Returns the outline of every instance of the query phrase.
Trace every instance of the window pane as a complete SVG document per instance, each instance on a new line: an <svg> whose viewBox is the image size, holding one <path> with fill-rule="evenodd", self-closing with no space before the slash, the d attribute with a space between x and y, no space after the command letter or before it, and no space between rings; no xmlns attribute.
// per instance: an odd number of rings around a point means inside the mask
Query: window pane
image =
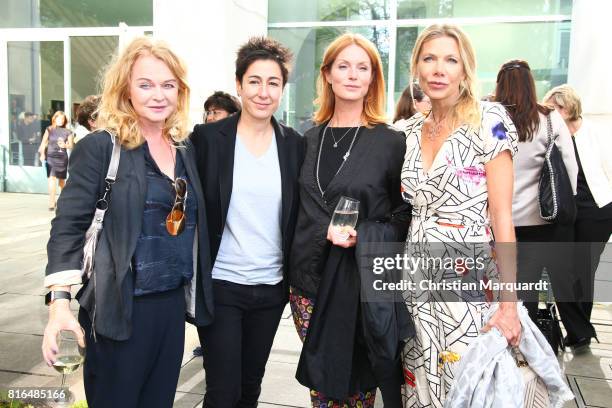
<svg viewBox="0 0 612 408"><path fill-rule="evenodd" d="M398 18L403 19L426 18L435 18L501 16L551 15L559 14L570 15L572 7L572 0L449 0L398 0Z"/></svg>
<svg viewBox="0 0 612 408"><path fill-rule="evenodd" d="M336 37L349 29L342 27L324 27L326 28L274 29L269 29L269 36L280 41L294 52L294 59L293 68L284 92L282 102L275 116L280 120L302 132L313 126L311 120L314 109L313 102L316 96L316 82L325 49ZM351 28L350 31L362 34L373 42L381 54L385 79L386 81L388 71L389 37L387 29L378 27Z"/></svg>
<svg viewBox="0 0 612 408"><path fill-rule="evenodd" d="M302 0L269 0L268 5L268 19L269 23L286 22L315 21L344 21L390 19L390 12L389 1L383 0L311 0L306 1Z"/></svg>
<svg viewBox="0 0 612 408"><path fill-rule="evenodd" d="M71 55L71 82L72 118L76 121L76 109L83 99L89 95L98 94L100 90L98 88L100 76L105 66L107 65L118 46L118 37L112 36L106 37L71 37L70 41Z"/></svg>
<svg viewBox="0 0 612 408"><path fill-rule="evenodd" d="M83 27L116 26L121 22L125 22L128 26L147 26L153 24L153 0L106 0L102 1L96 0L4 0L0 10L0 28L58 27Z"/></svg>
<svg viewBox="0 0 612 408"><path fill-rule="evenodd" d="M8 42L8 51L9 117L10 151L10 165L41 166L37 152L45 128L50 125L50 117L58 110L64 110L64 81L63 42Z"/></svg>
<svg viewBox="0 0 612 408"><path fill-rule="evenodd" d="M481 86L481 95L485 95L494 91L497 73L501 65L511 59L523 59L529 63L536 82L538 97L542 98L550 88L563 83L567 80L570 34L570 22L551 23L513 23L501 24L473 25L462 27L469 36L476 50L478 75ZM410 57L418 32L422 31L423 27L398 28L395 96L397 100L408 83Z"/></svg>

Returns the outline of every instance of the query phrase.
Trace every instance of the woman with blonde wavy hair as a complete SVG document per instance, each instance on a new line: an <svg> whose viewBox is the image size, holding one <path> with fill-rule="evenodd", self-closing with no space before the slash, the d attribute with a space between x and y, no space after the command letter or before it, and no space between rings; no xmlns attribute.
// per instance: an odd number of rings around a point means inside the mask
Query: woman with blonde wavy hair
<svg viewBox="0 0 612 408"><path fill-rule="evenodd" d="M483 268L474 267L465 274L458 269L425 266L409 276L418 286L422 281L435 283L459 279L461 284L489 279L512 280L516 273L514 243L515 239L512 217L513 165L512 158L517 149L515 127L503 107L496 103L479 103L476 93L476 57L469 39L458 27L450 25L432 25L421 32L414 46L411 62L411 75L431 101L431 111L426 114L418 113L409 120L405 128L406 140L406 154L401 174L403 198L414 207L405 250L409 256L435 258L443 254L454 259L482 259ZM416 336L409 340L404 351L404 373L407 381L405 407L442 407L455 378L456 361L480 332L492 300L487 293L456 290L441 292L415 290L405 293L407 306L415 322ZM514 297L502 292L500 306L484 328L496 327L513 346L518 344L521 328ZM498 270L492 260L490 244L493 240L492 229L495 235Z"/></svg>
<svg viewBox="0 0 612 408"><path fill-rule="evenodd" d="M47 365L58 364L57 336L61 331L73 332L81 345L86 344L84 383L88 406L172 407L183 353L185 314L190 315L199 326L209 324L212 319L210 264L205 209L192 146L186 138L189 94L184 63L165 45L148 38L134 39L111 63L104 76L102 99L97 120L99 129L77 144L70 159L71 176L60 198L49 241L45 284L50 290L47 299L49 318L44 334L42 349ZM91 278L81 276L84 236L98 205L108 207L97 246ZM115 182L106 184L105 180L115 143L120 145L120 158ZM83 285L76 297L80 304L78 321L69 309L71 285ZM111 188L110 196L104 192Z"/></svg>
<svg viewBox="0 0 612 408"><path fill-rule="evenodd" d="M405 148L404 135L387 126L384 112L385 88L381 60L375 45L361 35L346 32L334 40L325 51L318 80L318 97L315 103L320 107L313 118L318 125L305 133L306 155L299 181L300 204L295 235L290 257L290 302L297 331L304 344L297 375L298 381L311 389L312 406L349 406L374 407L376 387L380 388L386 407L401 407L401 390L400 339L386 332L376 337L371 325L361 318L369 315L360 302L360 281L356 248L377 232L376 227L385 228L385 240L394 241L404 240L410 211L400 196L400 174ZM347 226L343 234L329 226L335 208L343 196L359 200L359 212L356 228Z"/></svg>

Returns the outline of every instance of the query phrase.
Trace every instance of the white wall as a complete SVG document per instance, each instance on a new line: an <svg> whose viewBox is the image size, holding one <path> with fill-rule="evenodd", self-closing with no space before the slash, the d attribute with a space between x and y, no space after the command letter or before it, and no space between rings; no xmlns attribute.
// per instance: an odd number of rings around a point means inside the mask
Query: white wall
<svg viewBox="0 0 612 408"><path fill-rule="evenodd" d="M252 36L267 34L267 20L268 0L225 0L221 1L211 0L154 0L154 35L170 44L174 50L186 61L189 72L189 82L192 92L190 116L193 124L202 122L203 104L206 98L216 90L221 90L236 95L234 65L236 52L239 46Z"/></svg>
<svg viewBox="0 0 612 408"><path fill-rule="evenodd" d="M608 0L574 0L573 5L571 40L568 74L568 83L575 88L582 101L584 115L606 127L612 138L612 72L610 68L612 64L612 54L610 50L610 38L609 25L612 20L612 2Z"/></svg>

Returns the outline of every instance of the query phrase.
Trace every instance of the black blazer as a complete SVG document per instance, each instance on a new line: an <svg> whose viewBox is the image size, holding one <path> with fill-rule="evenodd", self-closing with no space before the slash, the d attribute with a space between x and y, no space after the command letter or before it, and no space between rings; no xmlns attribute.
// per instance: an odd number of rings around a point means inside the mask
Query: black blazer
<svg viewBox="0 0 612 408"><path fill-rule="evenodd" d="M131 261L141 229L146 193L146 169L143 146L130 150L122 148L116 181L112 187L111 198L95 253L94 272L96 276L96 286L91 279L78 294L79 303L92 317L95 306L95 329L97 333L115 340L127 340L131 335L131 321L133 298L133 272L131 268ZM104 181L109 165L113 145L107 132L96 132L85 137L76 146L70 158L70 176L59 199L57 214L52 223L50 238L47 247L48 260L46 275L58 272L80 270L82 258L85 233L91 223L96 203L104 188ZM184 147L177 150L182 156L188 176L192 183L198 204L198 254L198 268L191 283L196 285L195 321L199 326L212 323L213 313L211 267L209 251L208 228L206 220L206 205L197 172L193 147L187 139Z"/></svg>
<svg viewBox="0 0 612 408"><path fill-rule="evenodd" d="M310 297L316 297L324 264L333 247L326 237L329 224L335 208L341 196L351 197L360 201L359 223L366 220L381 222L389 222L397 232L397 241L404 241L411 216L411 206L403 201L401 194L401 173L406 147L404 134L383 124L361 129L359 138L342 170L330 182L323 197L318 189L315 177L316 165L322 132L326 124L322 124L307 131L304 136L306 143L306 155L300 178L300 205L290 267L290 277L291 285ZM341 250L337 246L334 251Z"/></svg>
<svg viewBox="0 0 612 408"><path fill-rule="evenodd" d="M217 122L195 126L191 139L196 151L198 169L206 201L206 205L210 240L210 251L213 266L219 250L222 236L225 227L232 191L236 135L240 112L227 118ZM280 124L272 117L278 153L282 188L282 220L281 227L282 239L284 284L288 290L288 275L289 257L295 226L299 201L298 192L298 178L304 155L304 141L302 136L292 128Z"/></svg>

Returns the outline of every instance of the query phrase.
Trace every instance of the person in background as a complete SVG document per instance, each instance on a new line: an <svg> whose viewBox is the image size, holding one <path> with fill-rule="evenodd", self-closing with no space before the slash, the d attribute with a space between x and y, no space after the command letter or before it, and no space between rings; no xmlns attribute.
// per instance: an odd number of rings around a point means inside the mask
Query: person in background
<svg viewBox="0 0 612 408"><path fill-rule="evenodd" d="M173 404L183 356L185 311L200 325L210 324L213 315L211 290L209 245L205 208L192 145L187 138L189 90L185 65L166 45L148 38L136 38L111 62L104 76L102 96L96 124L105 129L89 135L77 144L71 156L71 176L60 198L47 247L48 261L44 285L49 288L49 318L44 334L42 349L46 363L52 365L57 359L57 334L62 330L72 330L86 347L83 377L88 407L170 408ZM70 286L80 284L85 234L93 218L96 204L102 193L114 143L119 143L121 148L117 177L113 184L103 228L97 244L92 274L77 295L80 305L78 322L70 310Z"/></svg>
<svg viewBox="0 0 612 408"><path fill-rule="evenodd" d="M17 129L17 138L21 143L24 164L28 166L35 166L39 165L39 154L36 152L40 143L40 133L35 122L36 116L33 112L23 112L23 120L21 120L21 114Z"/></svg>
<svg viewBox="0 0 612 408"><path fill-rule="evenodd" d="M578 302L571 304L572 318L563 321L567 334L564 343L576 352L585 351L589 346L593 337L597 340L596 330L590 321L593 302L595 273L599 264L601 254L610 238L612 230L612 140L609 135L599 129L590 121L582 116L581 100L575 91L569 85L560 85L550 90L544 97L544 102L553 106L563 118L571 134L578 167L577 192L576 198L577 212L576 220L573 226L576 247L573 267L577 275L576 283L578 291L581 295Z"/></svg>
<svg viewBox="0 0 612 408"><path fill-rule="evenodd" d="M293 129L279 124L273 115L279 106L288 77L291 52L277 41L263 37L253 37L238 49L235 76L237 92L242 101L242 111L219 121L195 126L191 137L196 149L209 223L210 249L213 266L211 288L214 295L215 318L212 325L198 328L198 334L202 345L206 384L204 406L211 408L257 407L266 364L288 295L288 263L298 205L298 176L303 157L303 137Z"/></svg>
<svg viewBox="0 0 612 408"><path fill-rule="evenodd" d="M41 144L38 150L39 156L41 162L47 161L49 202L49 210L54 212L56 204L56 191L59 184L60 192L64 188L67 175L68 161L68 149L72 149L73 145L73 134L66 126L68 121L66 116L63 111L58 111L53 114L51 121L51 125L45 130Z"/></svg>
<svg viewBox="0 0 612 408"><path fill-rule="evenodd" d="M204 123L211 123L227 117L237 112L241 109L240 101L234 96L222 91L217 91L208 97L204 104Z"/></svg>
<svg viewBox="0 0 612 408"><path fill-rule="evenodd" d="M96 95L88 95L80 105L76 113L78 125L75 130L74 143L78 143L83 137L97 129L96 124L97 111L100 100L100 96Z"/></svg>
<svg viewBox="0 0 612 408"><path fill-rule="evenodd" d="M517 129L518 139L518 151L514 158L514 188L512 210L516 236L519 243L537 242L542 244L520 244L518 252L518 281L523 282L537 282L541 276L544 267L551 279L559 312L563 322L575 320L571 307L560 300L567 300L571 292L572 262L572 253L563 247L564 243L573 241L573 224L549 223L541 218L538 202L538 186L548 144L548 120L551 125L552 135L557 137L555 143L560 151L575 195L578 170L570 133L561 115L553 109L538 103L534 79L528 63L521 60L511 60L502 65L498 73L495 94L496 102L503 104ZM520 294L532 320L537 323L538 299L538 290Z"/></svg>
<svg viewBox="0 0 612 408"><path fill-rule="evenodd" d="M423 92L417 83L413 83L411 87L409 86L404 90L396 106L395 114L393 120L393 125L398 129L402 129L405 125L407 119L408 119L418 112L425 114L431 109L431 103L428 96Z"/></svg>

